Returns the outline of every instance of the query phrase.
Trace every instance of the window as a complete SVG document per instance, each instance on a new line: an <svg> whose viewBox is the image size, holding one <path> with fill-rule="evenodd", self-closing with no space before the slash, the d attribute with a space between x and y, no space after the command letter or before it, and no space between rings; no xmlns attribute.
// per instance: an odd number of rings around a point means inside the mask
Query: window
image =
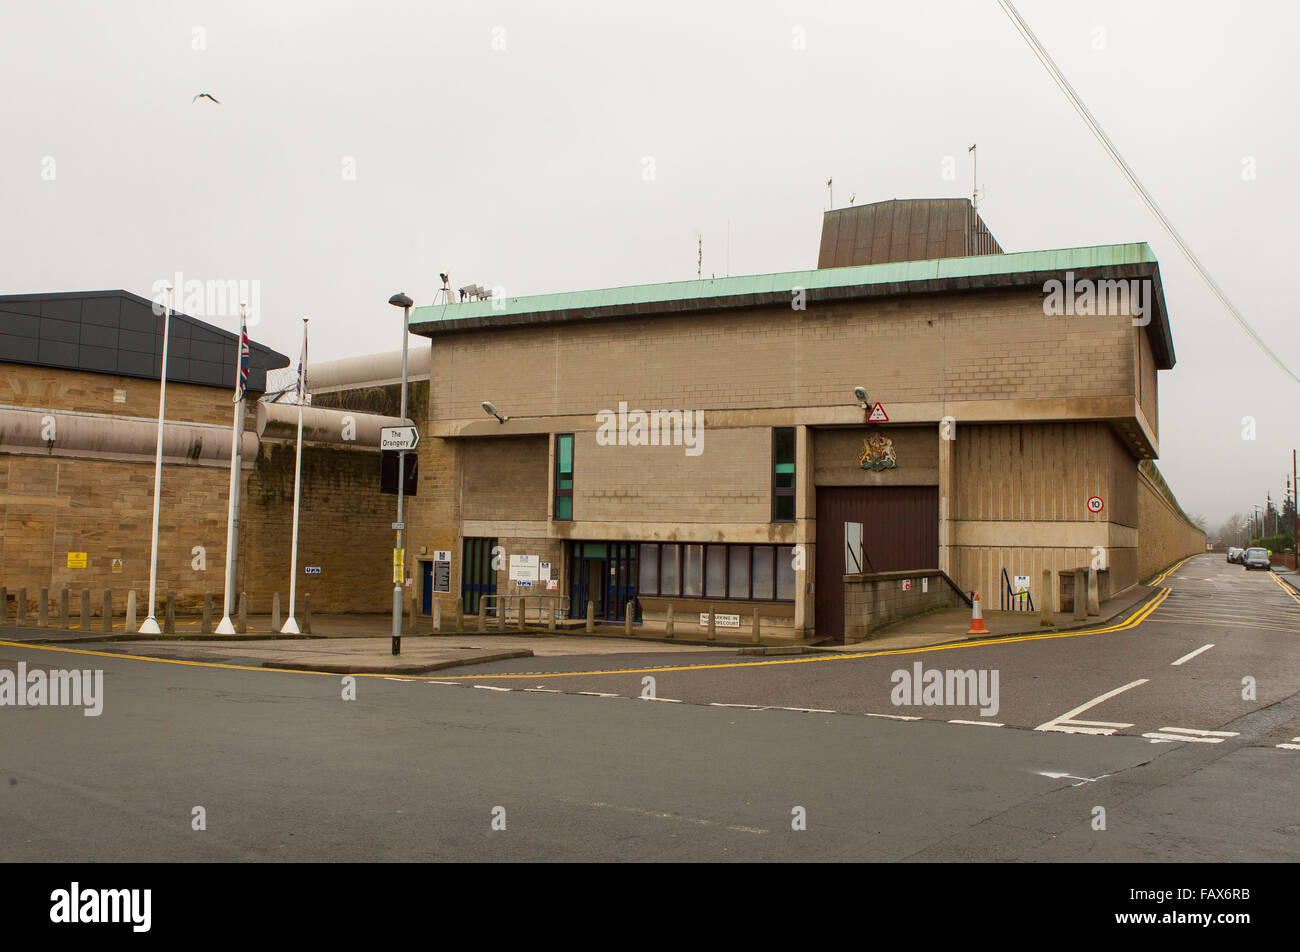
<svg viewBox="0 0 1300 952"><path fill-rule="evenodd" d="M732 544L648 544L637 545L639 570L638 594L647 596L688 597L728 600L793 601L796 576L792 564L793 551L791 546Z"/></svg>
<svg viewBox="0 0 1300 952"><path fill-rule="evenodd" d="M796 429L792 427L772 428L772 522L793 522L795 518L795 492L796 482L795 463Z"/></svg>
<svg viewBox="0 0 1300 952"><path fill-rule="evenodd" d="M556 434L555 463L555 492L553 512L553 520L573 520L573 460L574 434Z"/></svg>

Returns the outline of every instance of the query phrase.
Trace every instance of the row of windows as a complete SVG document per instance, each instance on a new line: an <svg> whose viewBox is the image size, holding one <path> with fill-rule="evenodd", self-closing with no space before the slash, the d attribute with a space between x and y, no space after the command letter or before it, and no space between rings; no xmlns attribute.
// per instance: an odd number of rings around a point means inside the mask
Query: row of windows
<svg viewBox="0 0 1300 952"><path fill-rule="evenodd" d="M796 475L795 468L796 430L792 427L772 428L771 522L791 522L795 521ZM573 520L574 459L574 434L557 434L555 438L555 458L553 520Z"/></svg>
<svg viewBox="0 0 1300 952"><path fill-rule="evenodd" d="M792 601L795 597L795 575L792 546L725 544L641 544L639 555L638 594L732 599Z"/></svg>

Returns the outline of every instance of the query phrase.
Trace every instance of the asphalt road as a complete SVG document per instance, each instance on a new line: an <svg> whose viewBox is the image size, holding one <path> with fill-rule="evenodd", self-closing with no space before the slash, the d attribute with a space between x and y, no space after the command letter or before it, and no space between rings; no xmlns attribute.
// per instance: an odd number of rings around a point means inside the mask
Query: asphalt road
<svg viewBox="0 0 1300 952"><path fill-rule="evenodd" d="M1169 577L1170 592L1146 619L1117 631L837 660L732 658L685 670L656 654L653 671L567 674L570 659L529 659L467 669L463 678L356 678L356 700L345 700L340 676L238 670L0 645L0 666L94 667L104 670L104 713L86 718L78 708L0 706L0 857L6 861L217 860L1134 860L1295 860L1300 857L1300 749L1279 748L1300 734L1300 605L1269 576L1203 556ZM998 712L984 717L971 705L893 704L891 674L920 662L924 669L998 672ZM657 702L639 699L647 676L654 677ZM203 807L207 829L192 829L194 807ZM1242 698L1242 678L1255 679L1255 699ZM807 829L791 829L799 807Z"/></svg>

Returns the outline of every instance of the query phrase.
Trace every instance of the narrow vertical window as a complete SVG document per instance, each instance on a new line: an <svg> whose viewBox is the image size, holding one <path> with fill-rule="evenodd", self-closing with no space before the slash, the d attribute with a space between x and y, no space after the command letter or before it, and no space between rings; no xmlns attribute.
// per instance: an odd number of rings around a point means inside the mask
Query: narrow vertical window
<svg viewBox="0 0 1300 952"><path fill-rule="evenodd" d="M792 427L772 428L772 522L793 522L795 518L795 497L796 483L795 462L796 430Z"/></svg>
<svg viewBox="0 0 1300 952"><path fill-rule="evenodd" d="M573 452L574 434L557 434L555 458L556 462L555 477L555 494L553 511L555 520L573 520Z"/></svg>

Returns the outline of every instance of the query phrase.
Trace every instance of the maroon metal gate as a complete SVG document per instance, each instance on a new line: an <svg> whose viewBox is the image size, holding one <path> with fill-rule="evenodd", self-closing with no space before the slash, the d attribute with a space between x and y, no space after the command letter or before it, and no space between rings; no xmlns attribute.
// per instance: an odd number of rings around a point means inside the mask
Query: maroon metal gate
<svg viewBox="0 0 1300 952"><path fill-rule="evenodd" d="M908 486L904 487L818 487L816 491L817 549L815 576L815 627L818 638L843 639L844 523L849 522L863 523L864 573L938 568L938 489L934 486Z"/></svg>

